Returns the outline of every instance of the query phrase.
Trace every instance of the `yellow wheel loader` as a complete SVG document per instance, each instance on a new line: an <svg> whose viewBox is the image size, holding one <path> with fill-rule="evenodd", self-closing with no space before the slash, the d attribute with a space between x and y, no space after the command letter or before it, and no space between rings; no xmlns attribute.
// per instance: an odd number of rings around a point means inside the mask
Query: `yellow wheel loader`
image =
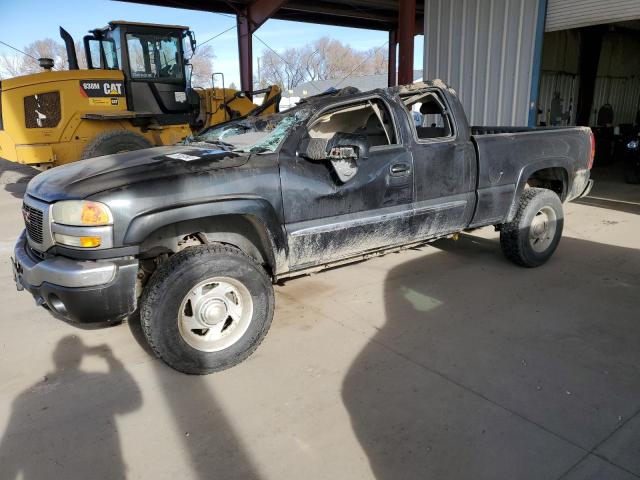
<svg viewBox="0 0 640 480"><path fill-rule="evenodd" d="M193 33L188 27L112 21L104 28L92 30L83 40L88 69L79 69L73 39L61 26L60 33L66 47L69 66L69 71L54 71L52 59L38 59L43 72L0 81L0 158L43 169L91 157L154 146L174 144L188 136L210 126L249 114L268 114L277 112L281 91L276 85L259 91L244 92L223 88L190 89L190 68L185 50L195 51L196 42ZM262 105L255 105L250 97L263 94Z"/></svg>

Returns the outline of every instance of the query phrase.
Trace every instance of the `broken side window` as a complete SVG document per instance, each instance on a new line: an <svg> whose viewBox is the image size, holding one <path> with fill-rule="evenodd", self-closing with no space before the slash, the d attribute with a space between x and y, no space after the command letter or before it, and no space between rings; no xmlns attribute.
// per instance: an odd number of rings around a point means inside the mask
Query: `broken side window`
<svg viewBox="0 0 640 480"><path fill-rule="evenodd" d="M402 100L411 115L418 139L424 139L443 138L453 136L453 124L450 116L438 95L432 92L421 93L403 96Z"/></svg>
<svg viewBox="0 0 640 480"><path fill-rule="evenodd" d="M316 119L309 128L309 134L311 138L322 138L328 140L338 133L351 133L365 135L371 147L391 145L397 143L396 133L390 113L386 105L379 99L371 99L329 110Z"/></svg>

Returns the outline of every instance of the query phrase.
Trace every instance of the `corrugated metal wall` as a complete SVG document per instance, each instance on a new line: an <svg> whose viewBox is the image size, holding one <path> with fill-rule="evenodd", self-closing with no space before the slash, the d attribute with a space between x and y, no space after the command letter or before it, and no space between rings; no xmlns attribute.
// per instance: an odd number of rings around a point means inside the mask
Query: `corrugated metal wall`
<svg viewBox="0 0 640 480"><path fill-rule="evenodd" d="M575 30L548 33L544 34L544 42L538 104L539 111L536 124L557 125L575 125L577 96L579 87L578 62L580 51L580 33ZM552 118L556 112L552 112L552 104L554 97L558 98L561 106L559 110L563 115L561 120Z"/></svg>
<svg viewBox="0 0 640 480"><path fill-rule="evenodd" d="M555 31L606 23L610 23L640 18L640 0L548 0L546 24L545 31Z"/></svg>
<svg viewBox="0 0 640 480"><path fill-rule="evenodd" d="M613 107L614 117L614 124L627 123L633 123L637 112L640 106L640 32L622 31L611 31L604 35L596 80L590 121L591 125L596 125L597 111L603 104L609 104Z"/></svg>
<svg viewBox="0 0 640 480"><path fill-rule="evenodd" d="M594 91L593 106L590 119L590 125L596 125L597 111L603 104L609 104L613 107L614 116L613 121L615 125L623 123L634 123L636 116L636 112L640 110L640 78L636 76L634 77L601 77L597 77Z"/></svg>
<svg viewBox="0 0 640 480"><path fill-rule="evenodd" d="M539 0L425 0L425 21L424 76L429 79L440 78L453 87L459 94L472 125L527 125L528 121L532 74Z"/></svg>
<svg viewBox="0 0 640 480"><path fill-rule="evenodd" d="M610 31L604 35L595 86L589 125L595 126L598 108L610 103L614 112L614 124L633 123L640 105L640 34L624 30ZM551 104L556 94L561 100L562 105L561 112L568 112L568 118L562 120L561 125L575 124L575 107L579 87L578 64L580 37L581 33L577 29L545 33L538 107L542 112L538 117L537 125L543 122L551 124Z"/></svg>
<svg viewBox="0 0 640 480"><path fill-rule="evenodd" d="M538 107L541 112L538 116L537 125L575 125L577 96L579 85L579 77L568 73L545 71L543 70L541 75ZM552 101L557 95L562 105L561 111L565 114L560 121L552 118Z"/></svg>

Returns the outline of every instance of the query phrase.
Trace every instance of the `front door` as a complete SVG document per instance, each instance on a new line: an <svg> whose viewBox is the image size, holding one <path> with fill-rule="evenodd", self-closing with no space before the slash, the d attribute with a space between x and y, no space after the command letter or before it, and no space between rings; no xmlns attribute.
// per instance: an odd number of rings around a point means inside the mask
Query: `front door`
<svg viewBox="0 0 640 480"><path fill-rule="evenodd" d="M475 207L475 164L476 158L474 148L469 139L463 137L464 128L458 128L440 91L434 89L401 96L402 101L410 112L413 159L415 174L415 196L413 226L413 235L416 240L431 238L462 230L468 225Z"/></svg>
<svg viewBox="0 0 640 480"><path fill-rule="evenodd" d="M307 124L305 134L312 138L329 140L337 133L356 134L367 141L369 149L367 158L359 158L346 167L330 160L311 160L293 152L298 150L296 145L289 146L290 155L280 155L280 163L284 212L290 253L290 269L300 269L356 256L386 246L405 243L410 227L413 192L413 167L410 152L399 142L396 123L386 103L380 97L369 97L322 111Z"/></svg>

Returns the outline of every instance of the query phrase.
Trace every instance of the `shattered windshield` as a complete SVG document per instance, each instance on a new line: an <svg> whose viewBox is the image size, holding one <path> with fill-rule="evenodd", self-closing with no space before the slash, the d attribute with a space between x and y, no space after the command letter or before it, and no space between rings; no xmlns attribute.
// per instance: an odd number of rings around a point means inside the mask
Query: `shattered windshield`
<svg viewBox="0 0 640 480"><path fill-rule="evenodd" d="M189 144L199 143L214 144L222 148L236 152L258 153L275 151L290 130L308 118L310 111L305 108L287 110L283 113L278 113L265 116L253 116L227 123L219 127L212 128L189 140Z"/></svg>

